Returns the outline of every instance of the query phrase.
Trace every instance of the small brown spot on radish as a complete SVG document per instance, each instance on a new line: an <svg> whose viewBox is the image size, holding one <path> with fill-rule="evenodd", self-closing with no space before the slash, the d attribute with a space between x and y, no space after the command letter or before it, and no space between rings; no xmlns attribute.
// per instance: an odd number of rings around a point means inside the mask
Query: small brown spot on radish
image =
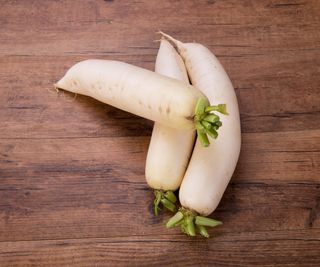
<svg viewBox="0 0 320 267"><path fill-rule="evenodd" d="M73 80L72 84L75 86L79 85L77 84L79 83L75 80Z"/></svg>
<svg viewBox="0 0 320 267"><path fill-rule="evenodd" d="M158 109L161 114L162 112L162 107L160 105Z"/></svg>
<svg viewBox="0 0 320 267"><path fill-rule="evenodd" d="M142 107L143 103L141 101L141 100L138 101L139 105L141 105Z"/></svg>
<svg viewBox="0 0 320 267"><path fill-rule="evenodd" d="M151 109L153 108L149 105L148 104L148 109L152 110Z"/></svg>
<svg viewBox="0 0 320 267"><path fill-rule="evenodd" d="M192 121L194 120L194 116L185 116L185 119Z"/></svg>
<svg viewBox="0 0 320 267"><path fill-rule="evenodd" d="M169 105L166 109L166 113L169 114L171 112L170 107Z"/></svg>

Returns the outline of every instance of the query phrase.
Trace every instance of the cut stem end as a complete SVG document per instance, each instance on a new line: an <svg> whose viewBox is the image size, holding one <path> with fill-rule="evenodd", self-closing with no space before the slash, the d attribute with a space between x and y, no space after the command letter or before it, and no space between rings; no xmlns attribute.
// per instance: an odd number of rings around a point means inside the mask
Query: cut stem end
<svg viewBox="0 0 320 267"><path fill-rule="evenodd" d="M210 227L214 227L223 223L220 221L198 215L194 212L182 207L178 211L174 216L170 218L166 225L168 229L169 228L177 226L181 227L182 232L189 236L196 236L196 230L201 235L206 238L209 238L209 235L206 226Z"/></svg>
<svg viewBox="0 0 320 267"><path fill-rule="evenodd" d="M200 143L205 147L209 146L210 142L208 136L208 134L211 138L215 139L219 136L217 130L222 126L222 122L220 121L220 117L213 112L214 111L218 112L225 115L228 115L226 108L226 104L219 104L215 106L210 106L208 100L204 97L199 97L196 104L195 111L194 123Z"/></svg>
<svg viewBox="0 0 320 267"><path fill-rule="evenodd" d="M177 199L174 193L171 191L154 190L154 197L155 195L154 202L154 212L156 216L158 215L160 210L161 210L160 205L161 205L172 212L176 212L177 210L177 208L175 204L177 200Z"/></svg>

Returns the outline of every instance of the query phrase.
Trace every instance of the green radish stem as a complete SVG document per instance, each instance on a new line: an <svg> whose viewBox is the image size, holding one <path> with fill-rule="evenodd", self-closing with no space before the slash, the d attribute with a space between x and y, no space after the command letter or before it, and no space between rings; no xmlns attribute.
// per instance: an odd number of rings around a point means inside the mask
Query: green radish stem
<svg viewBox="0 0 320 267"><path fill-rule="evenodd" d="M220 121L220 120L219 116L218 116L214 114L210 114L206 116L203 120L210 123L215 123L219 121Z"/></svg>
<svg viewBox="0 0 320 267"><path fill-rule="evenodd" d="M219 104L216 106L212 106L206 107L205 111L208 112L213 111L217 111L225 115L228 115L228 113L226 109L226 104Z"/></svg>
<svg viewBox="0 0 320 267"><path fill-rule="evenodd" d="M202 236L207 237L208 239L209 235L207 231L206 226L210 227L214 227L222 224L222 222L220 221L205 217L197 215L197 213L189 210L185 208L181 207L178 211L174 216L170 218L166 225L168 229L169 228L177 226L180 226L182 231L186 234L190 236L195 236L196 234L195 228Z"/></svg>
<svg viewBox="0 0 320 267"><path fill-rule="evenodd" d="M210 142L208 138L208 134L211 138L215 139L219 136L217 131L222 125L219 116L212 112L215 111L225 115L228 115L225 104L221 104L210 106L208 100L203 97L199 97L196 104L195 110L194 123L200 143L205 147L209 146Z"/></svg>
<svg viewBox="0 0 320 267"><path fill-rule="evenodd" d="M199 230L200 235L201 235L206 238L209 238L209 235L207 230L204 226L200 225L196 225L197 227L198 232Z"/></svg>
<svg viewBox="0 0 320 267"><path fill-rule="evenodd" d="M173 192L171 191L154 190L155 199L154 200L154 212L157 216L160 209L160 203L161 203L163 207L164 207L172 212L176 212L177 210L177 208L175 204L177 200L177 199Z"/></svg>
<svg viewBox="0 0 320 267"><path fill-rule="evenodd" d="M165 198L162 198L161 201L162 205L166 208L172 212L176 212L176 208L175 204L172 203L172 202Z"/></svg>
<svg viewBox="0 0 320 267"><path fill-rule="evenodd" d="M218 137L218 134L216 130L211 128L210 126L210 128L206 128L206 131L208 135L215 139Z"/></svg>
<svg viewBox="0 0 320 267"><path fill-rule="evenodd" d="M201 122L201 123L204 128L211 129L212 128L212 124L204 120Z"/></svg>
<svg viewBox="0 0 320 267"><path fill-rule="evenodd" d="M197 129L197 135L201 143L204 147L208 147L210 143L206 134L199 129Z"/></svg>
<svg viewBox="0 0 320 267"><path fill-rule="evenodd" d="M209 218L201 216L196 216L195 221L196 224L198 225L205 226L214 227L218 225L220 225L223 223L220 221Z"/></svg>
<svg viewBox="0 0 320 267"><path fill-rule="evenodd" d="M194 236L196 235L195 231L195 227L193 218L192 216L188 216L186 219L186 226L187 234L190 236Z"/></svg>
<svg viewBox="0 0 320 267"><path fill-rule="evenodd" d="M170 201L170 202L174 203L178 200L177 199L175 195L172 191L167 191L164 193L164 197Z"/></svg>
<svg viewBox="0 0 320 267"><path fill-rule="evenodd" d="M167 227L168 228L173 227L177 225L181 222L182 222L182 220L184 217L183 213L180 211L178 211L174 216L170 218L166 225Z"/></svg>

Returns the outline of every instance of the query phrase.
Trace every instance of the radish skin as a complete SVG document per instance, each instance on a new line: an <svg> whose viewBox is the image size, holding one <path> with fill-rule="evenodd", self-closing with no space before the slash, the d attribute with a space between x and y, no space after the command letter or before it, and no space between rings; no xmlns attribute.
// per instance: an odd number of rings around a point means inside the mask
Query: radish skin
<svg viewBox="0 0 320 267"><path fill-rule="evenodd" d="M154 126L148 151L146 162L145 174L148 185L155 190L155 213L158 214L158 204L165 195L167 190L174 191L179 187L186 170L187 166L195 140L195 130L182 130L169 127L156 122ZM174 48L167 40L163 39L162 38L156 60L155 68L155 72L169 77L177 79L189 84L189 79L183 61Z"/></svg>
<svg viewBox="0 0 320 267"><path fill-rule="evenodd" d="M189 79L186 68L185 66L182 58L171 44L170 42L163 38L160 41L160 45L155 64L155 72L162 75L182 81L187 84L189 85Z"/></svg>
<svg viewBox="0 0 320 267"><path fill-rule="evenodd" d="M71 92L90 96L100 101L126 111L173 128L182 129L196 129L200 140L204 146L208 146L209 142L206 132L201 129L201 123L204 118L209 115L214 114L213 111L223 112L223 106L209 106L209 102L206 96L194 87L181 81L141 68L122 62L117 61L90 59L80 62L71 67L67 72L64 77L55 84L56 89L63 89ZM216 121L210 123L218 129L221 125ZM207 107L214 108L207 111L204 109Z"/></svg>
<svg viewBox="0 0 320 267"><path fill-rule="evenodd" d="M170 190L176 190L180 185L188 163L191 154L191 150L194 142L195 134L195 130L182 130L171 128L156 122L152 134L146 162L146 178L149 186L155 189ZM157 57L155 70L157 73L189 83L189 81L183 61L176 51L168 41L162 40Z"/></svg>
<svg viewBox="0 0 320 267"><path fill-rule="evenodd" d="M125 63L117 61L91 59L80 62L76 64L68 70L64 77L55 84L56 88L63 89L71 92L90 96L100 101L118 108L174 128L183 129L194 129L194 123L193 119L196 105L198 98L206 98L201 92L190 85L174 79Z"/></svg>
<svg viewBox="0 0 320 267"><path fill-rule="evenodd" d="M228 116L221 116L222 127L219 131L219 137L211 143L210 148L204 148L197 139L197 141L186 172L181 185L179 193L180 202L184 209L193 212L194 217L197 213L204 216L211 214L217 207L229 182L234 171L239 157L241 144L241 136L240 119L237 98L231 82L226 72L216 57L207 48L200 44L194 43L183 43L174 39L170 35L162 34L175 44L179 53L183 58L190 78L193 85L207 95L208 99L212 103L222 102L227 104Z"/></svg>

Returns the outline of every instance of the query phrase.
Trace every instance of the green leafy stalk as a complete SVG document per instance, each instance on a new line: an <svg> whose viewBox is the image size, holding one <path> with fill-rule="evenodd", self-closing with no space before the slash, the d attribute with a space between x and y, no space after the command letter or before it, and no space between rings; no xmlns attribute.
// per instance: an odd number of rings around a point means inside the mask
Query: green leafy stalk
<svg viewBox="0 0 320 267"><path fill-rule="evenodd" d="M196 102L195 113L197 115L203 115L201 114L205 113L206 108L209 106L209 103L206 98L202 97L199 97L197 103Z"/></svg>
<svg viewBox="0 0 320 267"><path fill-rule="evenodd" d="M173 192L171 191L154 190L155 199L154 200L154 212L157 217L158 214L160 209L160 204L167 209L173 212L177 212L177 208L175 204L177 200L177 199Z"/></svg>
<svg viewBox="0 0 320 267"><path fill-rule="evenodd" d="M165 198L162 198L161 201L162 205L169 210L173 212L176 212L177 210L176 206L172 202Z"/></svg>
<svg viewBox="0 0 320 267"><path fill-rule="evenodd" d="M179 222L181 222L184 216L182 212L178 211L174 216L170 218L166 225L167 227L168 228L176 226Z"/></svg>
<svg viewBox="0 0 320 267"><path fill-rule="evenodd" d="M190 236L194 236L196 235L195 231L194 218L192 216L188 216L186 219L186 226L187 234Z"/></svg>
<svg viewBox="0 0 320 267"><path fill-rule="evenodd" d="M197 230L199 231L200 235L201 235L206 238L209 238L209 234L206 228L204 227L206 226L201 225L197 225Z"/></svg>
<svg viewBox="0 0 320 267"><path fill-rule="evenodd" d="M200 130L198 128L197 130L197 134L200 142L204 147L208 147L210 143L206 134Z"/></svg>
<svg viewBox="0 0 320 267"><path fill-rule="evenodd" d="M201 235L207 238L209 237L208 231L207 230L205 226L214 227L218 225L222 224L222 222L209 218L197 215L196 213L187 209L182 207L179 210L167 223L166 225L168 228L178 226L180 226L183 233L187 234L189 236L195 236L196 234L196 228L200 235Z"/></svg>
<svg viewBox="0 0 320 267"><path fill-rule="evenodd" d="M157 217L158 215L158 211L160 210L159 205L161 201L161 192L157 190L155 190L154 193L155 197L154 202L154 212Z"/></svg>
<svg viewBox="0 0 320 267"><path fill-rule="evenodd" d="M210 123L214 123L220 121L220 117L218 115L214 114L210 114L206 116L205 116L203 120Z"/></svg>
<svg viewBox="0 0 320 267"><path fill-rule="evenodd" d="M164 197L173 203L174 203L178 200L177 199L175 195L172 191L167 191L164 193Z"/></svg>
<svg viewBox="0 0 320 267"><path fill-rule="evenodd" d="M218 128L222 126L222 122L221 121L217 121L216 123L215 121L215 124Z"/></svg>
<svg viewBox="0 0 320 267"><path fill-rule="evenodd" d="M201 125L206 129L211 129L213 125L210 123L204 120L202 122L201 120Z"/></svg>
<svg viewBox="0 0 320 267"><path fill-rule="evenodd" d="M201 216L196 216L195 221L196 224L198 225L205 226L214 227L218 225L220 225L223 223L220 221L209 218Z"/></svg>
<svg viewBox="0 0 320 267"><path fill-rule="evenodd" d="M208 138L208 134L211 138L216 139L218 136L218 129L222 126L222 122L220 121L220 117L212 111L220 112L221 114L228 115L225 104L219 104L215 106L210 106L206 98L204 97L199 97L197 103L196 103L194 120L195 126L200 143L205 147L209 146L210 142Z"/></svg>
<svg viewBox="0 0 320 267"><path fill-rule="evenodd" d="M218 133L215 129L211 128L206 128L206 133L211 137L214 139L216 139L218 137Z"/></svg>
<svg viewBox="0 0 320 267"><path fill-rule="evenodd" d="M216 106L209 106L205 108L205 112L216 111L217 111L225 115L228 115L228 113L226 109L226 104L219 104Z"/></svg>

